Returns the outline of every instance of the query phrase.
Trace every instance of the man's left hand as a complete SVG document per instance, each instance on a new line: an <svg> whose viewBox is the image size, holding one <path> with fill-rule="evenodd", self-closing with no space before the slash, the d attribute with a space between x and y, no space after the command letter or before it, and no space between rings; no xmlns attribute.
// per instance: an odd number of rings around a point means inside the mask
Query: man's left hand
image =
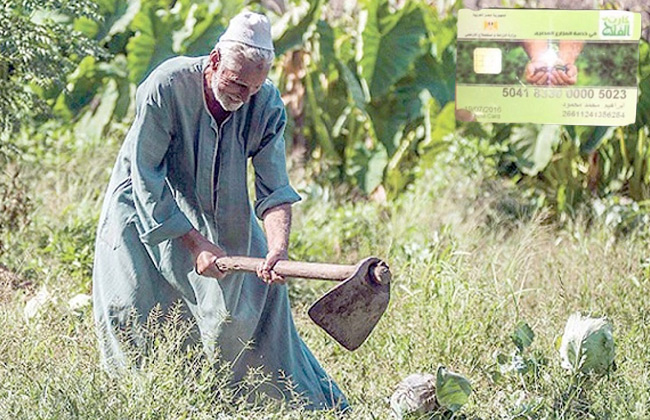
<svg viewBox="0 0 650 420"><path fill-rule="evenodd" d="M282 284L286 283L286 279L282 276L276 273L273 268L278 261L288 259L287 251L283 249L276 250L270 250L267 254L265 261L258 266L257 271L258 277L268 284Z"/></svg>
<svg viewBox="0 0 650 420"><path fill-rule="evenodd" d="M573 64L566 64L566 71L562 70L558 70L554 69L551 74L550 78L551 80L551 84L556 86L569 85L575 85L577 81L578 73L577 67Z"/></svg>

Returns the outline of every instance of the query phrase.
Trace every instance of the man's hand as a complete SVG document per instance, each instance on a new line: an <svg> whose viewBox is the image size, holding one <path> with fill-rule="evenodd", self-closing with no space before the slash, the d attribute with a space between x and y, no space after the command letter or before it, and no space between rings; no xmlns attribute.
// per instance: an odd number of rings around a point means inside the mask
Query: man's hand
<svg viewBox="0 0 650 420"><path fill-rule="evenodd" d="M548 85L551 73L548 72L547 65L544 61L538 60L530 60L526 66L525 71L525 78L528 83L536 85Z"/></svg>
<svg viewBox="0 0 650 420"><path fill-rule="evenodd" d="M288 259L287 251L282 249L275 250L270 250L267 254L265 261L258 266L257 271L258 277L268 284L274 284L272 283L282 284L286 283L286 279L282 276L276 273L273 268L278 261Z"/></svg>
<svg viewBox="0 0 650 420"><path fill-rule="evenodd" d="M531 84L539 85L558 86L573 85L577 82L578 70L576 66L570 63L565 65L560 61L556 62L558 67L553 67L549 68L547 64L542 61L531 61L526 65L525 75L526 81Z"/></svg>
<svg viewBox="0 0 650 420"><path fill-rule="evenodd" d="M257 268L257 274L265 283L270 284L274 283L283 284L287 281L272 270L278 260L286 260L291 222L291 208L290 204L281 204L266 211L263 215L264 226L268 242L269 251L264 262Z"/></svg>
<svg viewBox="0 0 650 420"><path fill-rule="evenodd" d="M192 253L195 264L195 270L198 274L219 279L224 277L225 273L219 270L216 265L216 259L226 256L226 253L218 246L208 240L197 231L193 229L189 232L180 238L190 251Z"/></svg>
<svg viewBox="0 0 650 420"><path fill-rule="evenodd" d="M576 84L578 76L578 69L575 64L584 46L584 41L576 41L564 40L559 42L559 50L558 55L561 62L566 66L566 72L558 71L550 77L554 85L572 85Z"/></svg>
<svg viewBox="0 0 650 420"><path fill-rule="evenodd" d="M577 67L573 64L566 64L566 71L562 70L555 69L552 71L550 76L551 84L556 86L561 85L574 85L577 81L578 72Z"/></svg>

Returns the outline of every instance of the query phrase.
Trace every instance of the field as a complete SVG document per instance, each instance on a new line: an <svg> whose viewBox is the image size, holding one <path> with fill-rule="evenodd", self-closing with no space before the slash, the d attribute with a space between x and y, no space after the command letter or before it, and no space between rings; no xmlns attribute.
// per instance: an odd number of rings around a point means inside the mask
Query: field
<svg viewBox="0 0 650 420"><path fill-rule="evenodd" d="M449 152L400 198L384 203L364 200L338 205L314 191L302 190L305 200L296 206L290 256L296 259L350 263L371 254L388 260L393 273L391 305L368 341L357 352L347 352L309 321L305 308L331 285L296 280L290 285L295 321L303 338L346 393L355 410L348 418L390 418L389 398L399 381L413 372L435 372L439 364L470 379L474 393L456 417L472 419L531 418L586 419L640 419L650 417L650 321L650 254L646 237L639 233L620 236L600 220L580 220L560 225L542 213L517 213L509 184L489 177L489 167L471 171ZM22 269L18 274L32 280L26 284L4 281L0 306L0 377L0 419L70 419L183 418L190 419L337 418L334 413L307 413L283 404L248 405L223 390L228 370L210 368L197 351L182 354L174 351L180 337L177 329L164 330L144 368L125 377L110 378L99 367L90 305L72 311L67 303L72 296L90 291L89 267L99 202L117 141L82 149L73 154L54 148L23 175L23 187L38 197L29 216L31 223L6 237L8 248L2 260ZM616 343L616 369L603 378L575 378L561 368L557 344L568 316L577 311L595 316L607 316L613 324ZM535 334L532 344L519 353L511 337L518 324L526 322ZM51 296L29 321L24 314L26 302L46 285ZM521 357L527 369L510 369L513 354ZM265 379L252 374L251 383Z"/></svg>
<svg viewBox="0 0 650 420"><path fill-rule="evenodd" d="M643 12L642 40L623 49L592 42L581 55L581 84L599 84L598 80L639 86L635 123L624 127L465 123L455 120L456 61L470 58L471 48L455 40L458 9L487 3L509 7L547 5L642 10L641 2L488 2L268 0L263 1L153 0L10 0L0 11L0 28L11 36L0 39L0 328L0 419L383 419L395 416L389 401L401 380L414 373L436 373L441 366L469 380L473 392L459 410L407 415L409 419L559 419L563 420L650 419L650 51L647 10ZM146 328L151 346L140 367L120 376L109 376L100 366L91 302L95 234L102 200L115 159L135 115L135 89L159 64L170 57L207 55L232 17L245 7L267 14L272 23L276 60L268 76L280 91L287 113L285 137L291 181L304 200L295 205L289 257L296 260L353 264L372 254L388 262L392 271L391 303L370 338L354 353L345 350L307 318L307 307L334 284L291 279L289 287L295 324L306 343L347 396L354 410L347 414L306 412L298 394L292 401L254 400L254 389L269 379L256 370L233 389L227 362L206 360L199 346L183 347L190 327L177 310L165 315L154 313ZM606 318L613 328L615 359L603 375L571 373L561 366L560 348L567 319L576 314ZM503 83L519 78L527 59L520 48L506 55ZM602 75L588 69L624 69Z"/></svg>

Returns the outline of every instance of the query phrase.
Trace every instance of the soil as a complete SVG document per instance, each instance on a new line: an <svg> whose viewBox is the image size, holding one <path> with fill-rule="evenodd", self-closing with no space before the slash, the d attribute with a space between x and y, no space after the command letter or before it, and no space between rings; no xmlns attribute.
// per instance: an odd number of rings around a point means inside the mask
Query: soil
<svg viewBox="0 0 650 420"><path fill-rule="evenodd" d="M32 285L31 281L26 280L17 274L13 272L4 265L0 264L0 304L8 302L17 290L22 289L29 289Z"/></svg>

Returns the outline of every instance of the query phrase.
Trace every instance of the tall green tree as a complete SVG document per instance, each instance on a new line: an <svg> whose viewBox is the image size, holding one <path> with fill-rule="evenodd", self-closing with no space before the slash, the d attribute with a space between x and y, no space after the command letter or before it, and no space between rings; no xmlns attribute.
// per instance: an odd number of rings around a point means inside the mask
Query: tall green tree
<svg viewBox="0 0 650 420"><path fill-rule="evenodd" d="M102 54L95 43L80 33L72 30L71 24L74 19L83 16L96 21L99 17L95 12L96 5L88 0L6 0L0 7L0 93L0 151L6 148L10 134L16 131L33 118L50 114L50 108L41 95L44 91L59 90L64 86L67 74L75 68L77 62L85 56Z"/></svg>

